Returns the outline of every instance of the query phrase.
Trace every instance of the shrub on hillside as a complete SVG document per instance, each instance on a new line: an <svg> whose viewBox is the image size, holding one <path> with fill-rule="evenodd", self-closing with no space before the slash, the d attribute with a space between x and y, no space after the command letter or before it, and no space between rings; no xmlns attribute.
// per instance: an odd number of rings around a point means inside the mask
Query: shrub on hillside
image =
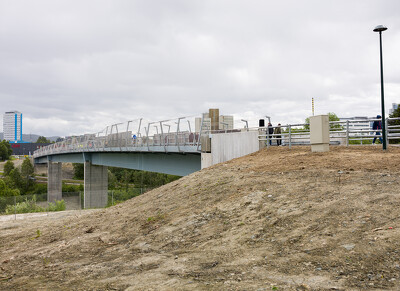
<svg viewBox="0 0 400 291"><path fill-rule="evenodd" d="M44 208L41 207L36 204L36 196L34 195L30 201L27 197L23 202L16 203L16 205L8 205L6 208L6 214L22 213L26 213L45 212Z"/></svg>
<svg viewBox="0 0 400 291"><path fill-rule="evenodd" d="M56 211L64 211L66 208L65 201L63 200L59 200L61 201L55 201L55 203L49 203L48 208L47 206L47 211L53 212Z"/></svg>
<svg viewBox="0 0 400 291"><path fill-rule="evenodd" d="M36 195L33 195L32 199L25 198L25 201L17 203L14 205L7 205L6 210L5 209L6 214L11 214L18 213L16 214L27 213L45 212L49 211L51 212L58 211L62 211L66 209L66 206L64 200L56 201L53 203L49 203L47 208L40 207L37 203L37 200Z"/></svg>

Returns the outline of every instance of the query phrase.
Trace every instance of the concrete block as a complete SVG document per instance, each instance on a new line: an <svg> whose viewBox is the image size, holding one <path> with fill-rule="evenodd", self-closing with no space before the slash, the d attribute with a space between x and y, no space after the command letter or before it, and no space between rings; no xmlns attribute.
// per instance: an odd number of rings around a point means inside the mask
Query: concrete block
<svg viewBox="0 0 400 291"><path fill-rule="evenodd" d="M310 146L312 147L311 148L312 152L325 152L329 151L329 144L314 144Z"/></svg>
<svg viewBox="0 0 400 291"><path fill-rule="evenodd" d="M201 169L203 169L209 167L213 165L212 160L212 153L201 153Z"/></svg>

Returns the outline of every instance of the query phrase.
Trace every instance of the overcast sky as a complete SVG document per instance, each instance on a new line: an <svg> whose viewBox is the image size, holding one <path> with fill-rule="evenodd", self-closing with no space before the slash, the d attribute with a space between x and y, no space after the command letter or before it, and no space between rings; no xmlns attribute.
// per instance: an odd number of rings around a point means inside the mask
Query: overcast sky
<svg viewBox="0 0 400 291"><path fill-rule="evenodd" d="M260 1L180 0L106 1L0 0L0 108L2 112L16 110L23 112L23 132L49 136L79 134L101 130L107 125L140 117L155 120L184 116L199 115L211 108L219 108L221 114L234 115L236 120L242 118L251 119L254 126L259 117L270 115L273 123L299 123L311 114L311 98L315 97L315 114L334 112L340 117L373 116L380 113L379 37L372 29L381 23L389 28L383 34L385 101L387 113L392 103L400 103L400 1L345 0Z"/></svg>

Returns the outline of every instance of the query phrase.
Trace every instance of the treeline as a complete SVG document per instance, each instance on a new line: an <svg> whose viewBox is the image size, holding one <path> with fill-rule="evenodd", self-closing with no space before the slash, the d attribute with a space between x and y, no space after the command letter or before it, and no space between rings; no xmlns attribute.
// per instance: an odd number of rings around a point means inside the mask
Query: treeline
<svg viewBox="0 0 400 291"><path fill-rule="evenodd" d="M26 157L21 166L21 169L15 167L13 162L9 160L5 163L3 173L3 179L0 179L0 196L17 196L36 192L35 186L36 184L34 178L34 168L31 161Z"/></svg>
<svg viewBox="0 0 400 291"><path fill-rule="evenodd" d="M8 160L12 154L12 151L11 146L9 142L5 140L1 140L3 141L0 141L0 160L3 161Z"/></svg>
<svg viewBox="0 0 400 291"><path fill-rule="evenodd" d="M4 197L24 195L37 194L42 194L47 193L47 184L43 183L37 183L34 174L34 167L32 163L29 158L25 158L20 168L15 167L14 163L10 159L5 163L3 171L3 177L0 181L0 197ZM62 188L62 192L74 192L83 191L83 185L70 185L63 183Z"/></svg>
<svg viewBox="0 0 400 291"><path fill-rule="evenodd" d="M159 173L136 170L113 167L108 167L108 187L110 190L117 189L140 188L153 188L161 186L176 180L180 178L180 176ZM84 164L73 164L74 172L74 179L84 179Z"/></svg>

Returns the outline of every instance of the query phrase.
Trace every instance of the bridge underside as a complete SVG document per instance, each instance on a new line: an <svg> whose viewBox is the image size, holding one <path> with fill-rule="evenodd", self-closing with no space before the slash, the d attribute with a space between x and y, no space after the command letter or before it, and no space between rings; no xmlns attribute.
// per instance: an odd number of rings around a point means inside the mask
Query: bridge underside
<svg viewBox="0 0 400 291"><path fill-rule="evenodd" d="M108 166L140 170L184 176L192 173L201 169L201 157L200 153L196 154L160 153L142 153L138 152L132 153L109 153L105 152L92 153L83 153L57 154L36 158L34 163L48 163L48 200L51 202L62 199L62 184L61 165L63 162L74 163L84 163L84 208L91 208L104 207L107 205L108 173L107 168Z"/></svg>
<svg viewBox="0 0 400 291"><path fill-rule="evenodd" d="M196 154L162 153L142 153L138 152L132 153L115 153L93 152L91 153L82 153L60 154L36 158L35 163L61 162L76 163L80 163L89 162L94 165L118 167L139 170L183 176L190 174L201 169L201 157L200 153Z"/></svg>

